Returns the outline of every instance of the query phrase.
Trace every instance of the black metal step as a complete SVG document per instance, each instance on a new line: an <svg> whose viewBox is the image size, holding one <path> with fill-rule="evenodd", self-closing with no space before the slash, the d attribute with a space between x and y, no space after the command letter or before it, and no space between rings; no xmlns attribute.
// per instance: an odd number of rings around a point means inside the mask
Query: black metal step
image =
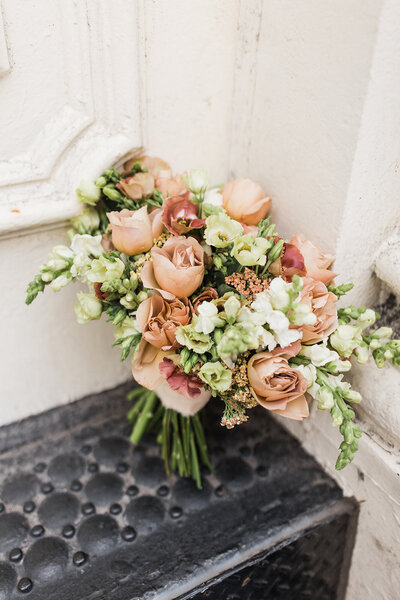
<svg viewBox="0 0 400 600"><path fill-rule="evenodd" d="M210 403L206 419L207 433L216 474L205 473L203 490L199 491L191 480L165 476L158 446L152 438L146 438L135 450L130 444L125 416L129 406L125 398L128 386L120 387L0 429L0 600L119 600L188 598L218 600L329 600L343 598L354 535L358 507L353 500L343 498L341 491L312 458L262 409L255 409L249 422L229 432L218 425L220 407L218 402Z"/></svg>

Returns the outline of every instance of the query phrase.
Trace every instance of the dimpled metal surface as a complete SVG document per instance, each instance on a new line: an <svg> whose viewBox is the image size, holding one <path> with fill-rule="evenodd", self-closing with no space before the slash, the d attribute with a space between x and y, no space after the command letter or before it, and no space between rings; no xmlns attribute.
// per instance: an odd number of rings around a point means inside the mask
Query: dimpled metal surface
<svg viewBox="0 0 400 600"><path fill-rule="evenodd" d="M0 600L123 600L188 598L218 600L266 600L314 598L329 600L342 597L352 545L357 508L352 500L342 498L341 490L265 410L256 408L249 422L231 431L218 427L221 407L217 400L207 409L206 428L215 474L205 470L203 490L198 490L191 480L165 476L158 446L151 437L145 437L135 449L129 442L129 430L124 419L129 406L125 398L129 386L120 387L0 429Z"/></svg>

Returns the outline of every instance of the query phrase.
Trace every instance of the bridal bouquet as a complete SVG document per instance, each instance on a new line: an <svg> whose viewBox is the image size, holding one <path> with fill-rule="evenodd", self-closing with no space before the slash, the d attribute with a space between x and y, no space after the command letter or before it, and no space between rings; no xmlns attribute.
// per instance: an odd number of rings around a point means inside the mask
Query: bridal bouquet
<svg viewBox="0 0 400 600"><path fill-rule="evenodd" d="M197 170L173 177L169 164L158 158L138 155L126 161L120 169L109 168L94 183L83 181L76 193L85 208L71 221L70 245L57 245L27 289L27 305L48 285L56 292L75 280L85 283L89 291L78 291L75 310L79 324L100 318L104 312L115 329L115 345L120 347L123 361L132 355L132 374L138 385L129 396L136 401L128 416L133 427L131 439L136 444L145 432L156 432L167 472L177 469L182 476L191 476L201 486L201 465L210 466L200 412L209 400L221 403L221 425L230 429L247 421L249 411L257 405L284 417L301 421L309 416L309 404L313 398L320 410L328 410L343 439L335 468L342 469L353 459L361 434L352 405L362 398L343 377L351 368L353 360L365 365L371 353L379 368L388 360L400 365L400 340L392 340L390 327L372 328L378 316L374 310L352 306L337 308L337 300L352 288L352 284L335 286L336 274L329 269L335 257L323 253L300 233L287 242L281 239L267 216L271 203L260 185L248 179L239 179L209 189L206 172Z"/></svg>

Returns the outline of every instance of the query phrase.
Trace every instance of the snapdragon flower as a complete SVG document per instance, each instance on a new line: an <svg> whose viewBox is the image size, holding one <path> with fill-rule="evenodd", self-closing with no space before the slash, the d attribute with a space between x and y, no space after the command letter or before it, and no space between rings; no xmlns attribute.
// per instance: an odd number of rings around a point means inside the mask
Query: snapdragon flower
<svg viewBox="0 0 400 600"><path fill-rule="evenodd" d="M93 206L100 200L101 190L93 182L86 180L81 180L79 187L76 191L79 201L85 204Z"/></svg>
<svg viewBox="0 0 400 600"><path fill-rule="evenodd" d="M83 324L91 320L96 320L100 318L102 313L102 303L97 299L95 295L90 293L78 292L77 296L78 300L74 307L75 312L77 317L78 323Z"/></svg>
<svg viewBox="0 0 400 600"><path fill-rule="evenodd" d="M95 259L91 262L90 269L87 274L87 280L94 283L97 282L109 282L115 279L120 279L125 269L124 263L118 258L111 260L102 255L97 259Z"/></svg>
<svg viewBox="0 0 400 600"><path fill-rule="evenodd" d="M346 357L350 357L353 352L362 342L361 327L359 327L347 324L343 324L338 327L334 333L330 335L330 343L341 356Z"/></svg>

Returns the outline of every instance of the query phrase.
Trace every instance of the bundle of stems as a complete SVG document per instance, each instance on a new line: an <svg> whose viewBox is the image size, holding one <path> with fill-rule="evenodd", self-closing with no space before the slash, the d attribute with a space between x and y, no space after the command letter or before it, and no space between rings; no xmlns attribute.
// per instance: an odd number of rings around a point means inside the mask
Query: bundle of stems
<svg viewBox="0 0 400 600"><path fill-rule="evenodd" d="M186 417L173 410L164 407L154 392L142 387L138 387L128 394L128 399L136 402L127 415L128 420L132 427L131 440L134 444L138 444L145 433L156 433L158 443L161 445L161 452L165 467L166 475L170 475L171 471L177 471L180 476L192 477L200 490L202 486L201 467L205 466L212 470L202 423L200 413Z"/></svg>

